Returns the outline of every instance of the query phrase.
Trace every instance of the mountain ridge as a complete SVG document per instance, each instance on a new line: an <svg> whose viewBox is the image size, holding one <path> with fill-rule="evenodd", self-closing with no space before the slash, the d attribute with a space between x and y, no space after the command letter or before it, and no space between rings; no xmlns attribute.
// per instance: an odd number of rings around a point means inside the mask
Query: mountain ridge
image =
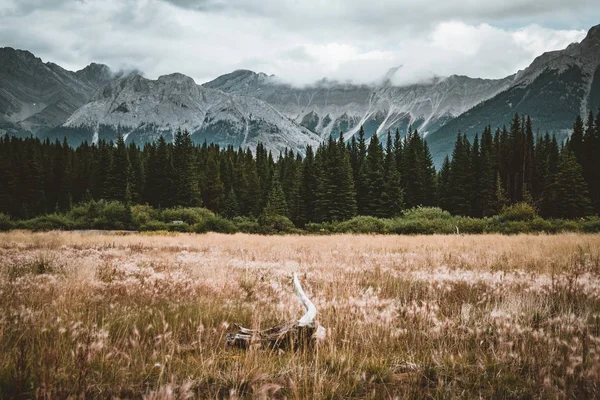
<svg viewBox="0 0 600 400"><path fill-rule="evenodd" d="M93 140L123 134L130 140L149 141L161 135L172 135L178 126L190 130L197 142L204 140L253 148L260 141L266 142L268 148L276 152L286 147L302 153L307 144L315 144L341 132L348 141L363 125L367 138L397 129L404 134L410 127L418 129L427 139L437 167L451 150L457 132L461 131L471 138L488 124L497 127L508 122L514 113L529 114L540 129L566 136L576 114L600 105L600 24L591 28L584 39L563 49L540 54L526 69L501 79L473 78L458 74L409 85L394 85L394 76L402 73L402 67L392 68L380 79L368 84L341 82L324 78L308 85L294 86L276 76L241 68L199 85L190 77L180 73L162 75L155 80L144 78L139 71L113 72L107 65L92 63L77 71L69 71L51 62L44 62L29 51L0 47L0 133L34 134L42 137L61 138L65 133L74 140Z"/></svg>

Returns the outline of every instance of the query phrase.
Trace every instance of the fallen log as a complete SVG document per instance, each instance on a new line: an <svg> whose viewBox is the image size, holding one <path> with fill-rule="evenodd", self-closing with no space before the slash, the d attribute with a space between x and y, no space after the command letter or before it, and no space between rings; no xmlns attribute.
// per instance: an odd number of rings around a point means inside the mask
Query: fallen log
<svg viewBox="0 0 600 400"><path fill-rule="evenodd" d="M299 320L287 322L265 330L252 330L235 324L237 331L227 335L226 341L228 345L239 347L245 349L254 344L271 348L294 349L312 345L317 340L322 340L325 336L325 330L316 320L317 311L315 306L306 295L301 286L296 273L294 273L293 278L294 287L303 304L306 309L306 313Z"/></svg>

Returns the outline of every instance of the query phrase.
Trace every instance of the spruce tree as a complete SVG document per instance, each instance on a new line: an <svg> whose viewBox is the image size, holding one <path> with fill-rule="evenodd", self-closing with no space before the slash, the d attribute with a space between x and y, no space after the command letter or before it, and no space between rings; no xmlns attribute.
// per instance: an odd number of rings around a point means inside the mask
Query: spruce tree
<svg viewBox="0 0 600 400"><path fill-rule="evenodd" d="M119 136L116 144L116 148L112 151L112 156L108 174L106 179L105 198L112 200L117 200L125 204L127 188L129 187L132 173L129 157L123 136Z"/></svg>
<svg viewBox="0 0 600 400"><path fill-rule="evenodd" d="M358 148L356 164L354 172L354 179L356 194L356 198L357 210L359 215L365 215L368 213L369 191L370 184L369 183L369 175L367 161L367 149L364 131L364 128L361 126L359 133L357 148Z"/></svg>
<svg viewBox="0 0 600 400"><path fill-rule="evenodd" d="M276 174L272 179L271 189L269 193L266 205L263 211L263 214L269 216L288 216L288 209L285 197L285 195L278 178Z"/></svg>
<svg viewBox="0 0 600 400"><path fill-rule="evenodd" d="M384 207L383 199L384 187L384 155L382 147L376 133L371 138L367 151L366 161L367 169L368 192L364 208L364 212L368 215L378 217L385 217L387 213Z"/></svg>
<svg viewBox="0 0 600 400"><path fill-rule="evenodd" d="M584 164L583 163L584 155L584 128L583 121L580 115L578 115L573 125L573 131L568 141L568 148L572 151L575 158L580 165Z"/></svg>
<svg viewBox="0 0 600 400"><path fill-rule="evenodd" d="M444 210L450 211L451 207L450 202L451 201L450 197L451 195L449 178L450 174L450 163L449 158L450 157L446 156L443 163L438 176L438 206Z"/></svg>
<svg viewBox="0 0 600 400"><path fill-rule="evenodd" d="M452 160L450 164L450 171L448 180L449 190L449 211L453 214L467 216L471 214L471 202L470 193L472 188L471 171L470 145L466 137L459 133L457 137L452 155Z"/></svg>
<svg viewBox="0 0 600 400"><path fill-rule="evenodd" d="M318 186L318 177L313 150L311 146L307 146L305 158L304 158L301 171L299 195L300 199L299 211L298 226L302 227L307 223L316 221L315 211Z"/></svg>
<svg viewBox="0 0 600 400"><path fill-rule="evenodd" d="M396 165L396 155L390 132L388 132L384 168L384 185L381 204L382 204L382 216L384 217L391 218L399 216L402 212L403 206L403 193L401 183L401 178L400 173Z"/></svg>
<svg viewBox="0 0 600 400"><path fill-rule="evenodd" d="M567 148L562 152L558 166L558 170L551 191L551 196L555 207L553 216L563 218L579 218L592 214L592 209L587 184L583 178L582 169L571 149Z"/></svg>
<svg viewBox="0 0 600 400"><path fill-rule="evenodd" d="M188 131L179 129L175 136L172 155L174 173L173 180L173 201L176 206L193 207L200 206L202 202L198 176L198 167L196 164L195 149Z"/></svg>
<svg viewBox="0 0 600 400"><path fill-rule="evenodd" d="M201 191L202 195L203 205L210 210L214 212L219 213L222 209L223 202L225 198L225 187L222 181L218 159L218 149L213 148L208 150L207 154L206 167L204 173L204 184Z"/></svg>

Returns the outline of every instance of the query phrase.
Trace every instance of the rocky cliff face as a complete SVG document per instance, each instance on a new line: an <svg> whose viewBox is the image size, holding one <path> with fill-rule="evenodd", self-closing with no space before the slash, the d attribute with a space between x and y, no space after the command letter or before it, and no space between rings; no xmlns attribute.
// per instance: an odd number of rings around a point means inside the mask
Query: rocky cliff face
<svg viewBox="0 0 600 400"><path fill-rule="evenodd" d="M115 133L124 134L126 141L135 141L139 143L155 140L160 134L172 138L178 128L186 129L191 133L194 140L200 143L204 141L227 145L240 146L254 148L260 141L269 149L277 153L287 147L303 152L306 145L318 145L319 138L308 130L291 121L271 106L253 97L235 95L197 85L191 78L181 74L173 74L160 77L156 80L150 80L138 75L134 74L110 83L97 92L91 101L76 111L64 124L64 128L79 129L92 133L87 141L97 141L103 134L109 137Z"/></svg>
<svg viewBox="0 0 600 400"><path fill-rule="evenodd" d="M501 80L474 79L462 76L452 76L448 78L439 78L429 83L400 87L394 86L389 78L384 79L377 85L354 85L324 80L300 89L281 82L275 77L244 70L240 70L220 77L203 85L229 93L235 93L258 98L270 104L291 119L324 138L331 134L336 135L342 130L347 137L353 136L364 125L367 136L397 128L404 132L412 125L424 133L431 132L480 102L489 98L508 87L512 81L512 77ZM392 76L397 70L392 70L387 76Z"/></svg>
<svg viewBox="0 0 600 400"><path fill-rule="evenodd" d="M59 125L65 122L75 111L86 103L97 89L111 80L114 75L106 65L93 64L80 71L74 72L68 71L53 63L46 63L29 52L10 48L0 48L0 120L34 133L42 129Z"/></svg>

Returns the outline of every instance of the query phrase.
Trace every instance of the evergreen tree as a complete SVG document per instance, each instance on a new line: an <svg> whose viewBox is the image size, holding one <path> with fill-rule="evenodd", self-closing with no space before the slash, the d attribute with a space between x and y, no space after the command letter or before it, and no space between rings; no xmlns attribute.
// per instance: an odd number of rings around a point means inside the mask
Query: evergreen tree
<svg viewBox="0 0 600 400"><path fill-rule="evenodd" d="M449 158L450 157L446 156L443 163L438 176L438 206L444 210L449 211L451 208L450 197L451 195L449 178L450 174L450 163Z"/></svg>
<svg viewBox="0 0 600 400"><path fill-rule="evenodd" d="M300 198L299 212L298 225L302 227L307 223L316 221L315 211L316 205L318 186L318 173L316 168L313 150L311 146L307 146L306 151L306 155L304 159L301 171L301 178L299 194Z"/></svg>
<svg viewBox="0 0 600 400"><path fill-rule="evenodd" d="M568 148L572 151L575 158L580 165L582 165L584 160L584 128L583 121L580 115L578 115L574 123L573 127L573 131L569 139L568 144Z"/></svg>
<svg viewBox="0 0 600 400"><path fill-rule="evenodd" d="M353 181L355 182L356 198L357 210L359 215L368 215L369 189L369 175L367 161L367 148L365 139L364 128L361 126L359 133L357 148L357 156L356 165L354 170Z"/></svg>
<svg viewBox="0 0 600 400"><path fill-rule="evenodd" d="M112 200L116 200L125 203L127 190L130 184L131 176L131 166L127 149L123 136L119 136L117 143L112 155L108 174L106 179L105 198Z"/></svg>
<svg viewBox="0 0 600 400"><path fill-rule="evenodd" d="M586 216L592 213L591 203L586 182L583 178L582 169L571 149L568 148L563 151L561 155L557 173L551 191L551 196L553 200L554 208L553 216L563 218L577 218Z"/></svg>
<svg viewBox="0 0 600 400"><path fill-rule="evenodd" d="M132 202L137 204L142 203L142 199L144 194L144 188L146 176L145 177L144 162L143 157L139 147L133 142L131 142L128 148L129 159L131 166L131 180L130 185Z"/></svg>
<svg viewBox="0 0 600 400"><path fill-rule="evenodd" d="M495 202L494 204L495 208L494 213L497 214L501 212L509 203L509 199L503 184L499 172L496 177L496 181Z"/></svg>
<svg viewBox="0 0 600 400"><path fill-rule="evenodd" d="M146 167L147 177L145 187L145 200L152 206L166 208L175 205L175 197L173 191L174 177L175 173L171 155L171 145L168 144L162 135L154 145L147 147L148 155Z"/></svg>
<svg viewBox="0 0 600 400"><path fill-rule="evenodd" d="M481 140L481 146L479 167L480 169L479 179L477 183L479 187L479 195L481 199L481 203L482 207L481 211L483 216L489 217L496 213L496 207L495 198L498 173L494 142L491 131L491 127L489 125L484 131Z"/></svg>
<svg viewBox="0 0 600 400"><path fill-rule="evenodd" d="M194 147L189 132L180 129L176 132L173 148L172 158L174 172L173 179L173 199L175 204L186 207L193 207L200 206L202 202L197 171L196 158L195 160Z"/></svg>
<svg viewBox="0 0 600 400"><path fill-rule="evenodd" d="M278 177L275 175L272 180L271 190L270 190L265 208L263 212L265 215L272 216L276 215L281 216L288 216L288 209L286 201L284 192L279 181Z"/></svg>
<svg viewBox="0 0 600 400"><path fill-rule="evenodd" d="M471 214L471 199L470 194L472 186L471 173L471 167L470 146L466 137L459 133L457 137L452 155L452 160L450 164L450 171L448 180L449 192L449 211L453 214L467 216Z"/></svg>
<svg viewBox="0 0 600 400"><path fill-rule="evenodd" d="M383 196L384 190L384 155L382 147L376 133L371 138L367 151L366 161L368 189L366 201L364 208L365 214L377 217L385 217L387 213L384 207L384 200Z"/></svg>
<svg viewBox="0 0 600 400"><path fill-rule="evenodd" d="M210 210L217 213L221 211L223 202L225 198L225 187L222 181L218 159L218 149L208 149L204 180L204 184L201 191L202 195L203 205Z"/></svg>
<svg viewBox="0 0 600 400"><path fill-rule="evenodd" d="M381 203L382 205L382 216L389 218L397 217L401 214L403 207L403 193L401 183L401 178L400 173L396 165L396 154L390 132L388 132L384 167L384 184Z"/></svg>
<svg viewBox="0 0 600 400"><path fill-rule="evenodd" d="M583 155L581 165L583 170L584 178L588 185L593 206L596 213L600 213L600 164L598 154L600 154L600 133L596 134L598 129L595 125L593 112L590 111L586 124L586 128L583 139Z"/></svg>
<svg viewBox="0 0 600 400"><path fill-rule="evenodd" d="M328 142L322 145L318 148L315 160L318 169L317 180L316 217L321 221L342 221L353 217L356 213L356 203L353 178L348 154L345 147L331 137Z"/></svg>

